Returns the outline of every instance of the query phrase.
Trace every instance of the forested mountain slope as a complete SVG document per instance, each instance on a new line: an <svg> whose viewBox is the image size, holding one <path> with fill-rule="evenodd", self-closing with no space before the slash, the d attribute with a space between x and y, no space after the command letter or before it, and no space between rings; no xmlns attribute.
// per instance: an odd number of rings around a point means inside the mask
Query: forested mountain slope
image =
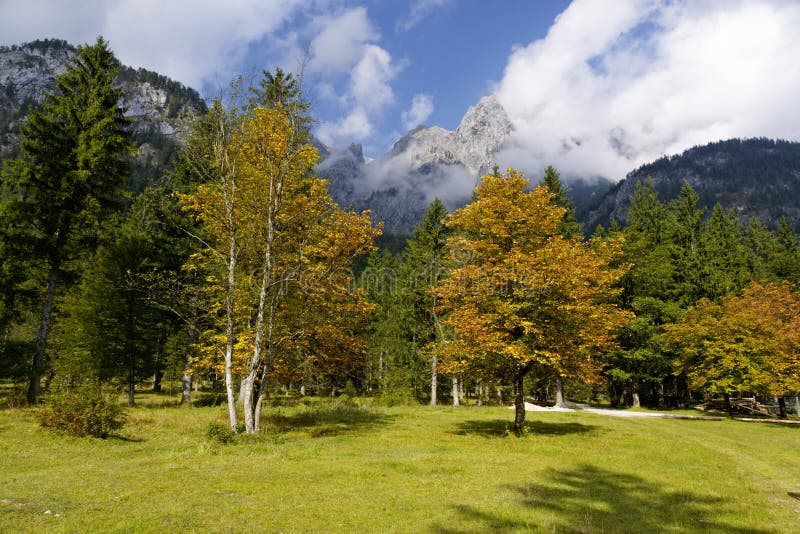
<svg viewBox="0 0 800 534"><path fill-rule="evenodd" d="M178 148L178 144L188 131L194 117L206 110L205 103L196 91L155 72L123 66L117 80L124 93L122 105L126 108L126 115L132 122L133 137L139 148L129 179L128 189L140 192L148 182L159 179L170 164ZM40 105L43 91L51 92L55 90L55 76L64 71L67 61L76 54L75 47L63 40L45 39L10 47L0 47L0 159L12 157L17 154L19 126L31 107Z"/></svg>
<svg viewBox="0 0 800 534"><path fill-rule="evenodd" d="M613 220L625 225L628 216L627 211L637 183L650 179L661 200L670 200L677 196L683 183L688 182L700 197L699 206L709 209L718 203L728 210L733 210L743 218L759 217L765 225L774 227L780 217L784 217L796 228L800 227L800 143L787 141L754 138L750 139L730 139L692 148L679 155L665 157L636 169L607 193L582 219L585 231L591 232L599 224L606 226Z"/></svg>

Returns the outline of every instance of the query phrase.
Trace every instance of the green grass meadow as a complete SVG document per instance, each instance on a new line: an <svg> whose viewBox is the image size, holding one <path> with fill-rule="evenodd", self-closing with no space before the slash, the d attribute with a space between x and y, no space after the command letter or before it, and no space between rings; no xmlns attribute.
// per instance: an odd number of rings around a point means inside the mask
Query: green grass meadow
<svg viewBox="0 0 800 534"><path fill-rule="evenodd" d="M264 434L224 444L205 437L209 422L224 419L224 407L184 408L162 404L166 397L148 397L142 405L128 411L128 423L118 435L106 440L68 437L40 428L31 409L0 409L0 532L659 532L800 532L800 428L741 422L619 418L583 413L529 413L529 433L520 438L504 434L513 411L497 407L383 407L321 401L269 408L264 415Z"/></svg>

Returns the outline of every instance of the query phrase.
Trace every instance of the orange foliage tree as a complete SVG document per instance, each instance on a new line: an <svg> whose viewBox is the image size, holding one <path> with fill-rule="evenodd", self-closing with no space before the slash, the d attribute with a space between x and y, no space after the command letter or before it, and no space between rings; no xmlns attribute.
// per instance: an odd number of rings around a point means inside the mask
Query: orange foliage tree
<svg viewBox="0 0 800 534"><path fill-rule="evenodd" d="M565 210L555 205L545 185L529 191L529 182L517 170L509 169L505 175L486 175L475 191L475 201L448 217L446 224L455 231L449 245L454 269L436 290L450 335L434 346L445 372L458 376L512 380L515 387L515 433L522 433L525 421L523 378L534 369L592 380L600 369L594 358L614 347L613 330L627 320L628 315L613 303L618 291L614 286L628 268L620 264L621 238L584 242L578 237L563 237L558 230Z"/></svg>
<svg viewBox="0 0 800 534"><path fill-rule="evenodd" d="M740 294L723 297L719 303L704 299L688 311L681 323L667 325L665 334L669 347L679 353L677 363L679 371L685 372L692 387L723 395L730 412L729 395L739 392L778 396L780 400L782 417L786 411L783 396L800 391L800 297L788 284L771 284L753 283Z"/></svg>

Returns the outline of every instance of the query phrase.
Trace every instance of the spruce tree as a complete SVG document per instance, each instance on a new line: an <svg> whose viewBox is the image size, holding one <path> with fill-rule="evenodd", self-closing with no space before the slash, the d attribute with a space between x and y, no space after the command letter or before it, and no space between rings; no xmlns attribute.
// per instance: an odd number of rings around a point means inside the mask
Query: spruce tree
<svg viewBox="0 0 800 534"><path fill-rule="evenodd" d="M575 214L575 208L564 187L560 179L560 175L552 166L548 166L545 170L545 174L543 182L546 186L548 190L553 196L551 202L555 205L564 209L565 211L558 228L560 234L566 238L574 238L581 237L582 234L580 225L577 221ZM554 375L556 391L556 405L560 407L566 407L563 390L563 378L560 370L555 370Z"/></svg>
<svg viewBox="0 0 800 534"><path fill-rule="evenodd" d="M430 204L427 212L420 224L416 226L403 257L402 276L405 300L409 310L409 324L414 345L419 353L430 343L442 340L442 324L436 310L438 303L435 296L431 295L431 289L435 288L445 273L445 261L447 237L450 232L443 223L448 213L443 203L437 198ZM432 355L430 371L430 403L434 406L437 402L437 389L438 377L436 356Z"/></svg>
<svg viewBox="0 0 800 534"><path fill-rule="evenodd" d="M118 206L119 191L129 170L129 157L134 148L125 129L127 122L118 103L123 93L113 85L120 66L105 41L100 36L94 45L80 46L65 72L56 77L57 92L45 94L41 111L33 110L22 128L21 157L10 164L4 178L8 192L5 210L20 227L3 231L18 238L16 251L31 262L30 277L42 280L43 298L35 352L31 363L27 398L32 404L38 398L46 362L46 349L57 293L70 263L98 243L105 214Z"/></svg>
<svg viewBox="0 0 800 534"><path fill-rule="evenodd" d="M543 183L546 185L548 190L553 196L552 202L556 205L566 210L559 226L559 231L562 236L569 238L581 236L581 228L576 218L575 208L564 187L560 179L560 175L552 166L548 166L545 170Z"/></svg>
<svg viewBox="0 0 800 534"><path fill-rule="evenodd" d="M251 95L250 104L252 108L261 107L271 109L281 107L290 119L295 130L295 137L293 141L299 145L308 142L310 138L311 119L309 115L310 104L303 97L301 80L290 73L284 72L281 68L277 68L274 74L266 70L263 71L264 78L259 82L259 86L250 88Z"/></svg>

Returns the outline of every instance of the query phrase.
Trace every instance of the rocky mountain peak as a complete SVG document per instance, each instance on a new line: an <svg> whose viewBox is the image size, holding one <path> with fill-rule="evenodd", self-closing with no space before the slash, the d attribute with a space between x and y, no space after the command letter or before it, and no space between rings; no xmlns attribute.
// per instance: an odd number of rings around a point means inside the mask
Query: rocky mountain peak
<svg viewBox="0 0 800 534"><path fill-rule="evenodd" d="M425 211L428 203L438 196L451 209L458 207L468 199L479 177L492 167L495 155L508 137L513 128L507 114L495 96L489 96L482 99L467 111L457 129L453 132L437 126L418 126L396 141L388 152L371 162L366 162L361 152L352 147L346 151L329 150L329 157L319 167L320 174L328 179L333 197L339 204L371 209L376 220L384 220L386 232L408 234Z"/></svg>
<svg viewBox="0 0 800 534"><path fill-rule="evenodd" d="M471 172L477 175L485 174L493 164L493 158L513 130L513 126L506 112L495 95L489 95L481 99L476 105L469 108L455 132L456 143L461 147L461 160Z"/></svg>

